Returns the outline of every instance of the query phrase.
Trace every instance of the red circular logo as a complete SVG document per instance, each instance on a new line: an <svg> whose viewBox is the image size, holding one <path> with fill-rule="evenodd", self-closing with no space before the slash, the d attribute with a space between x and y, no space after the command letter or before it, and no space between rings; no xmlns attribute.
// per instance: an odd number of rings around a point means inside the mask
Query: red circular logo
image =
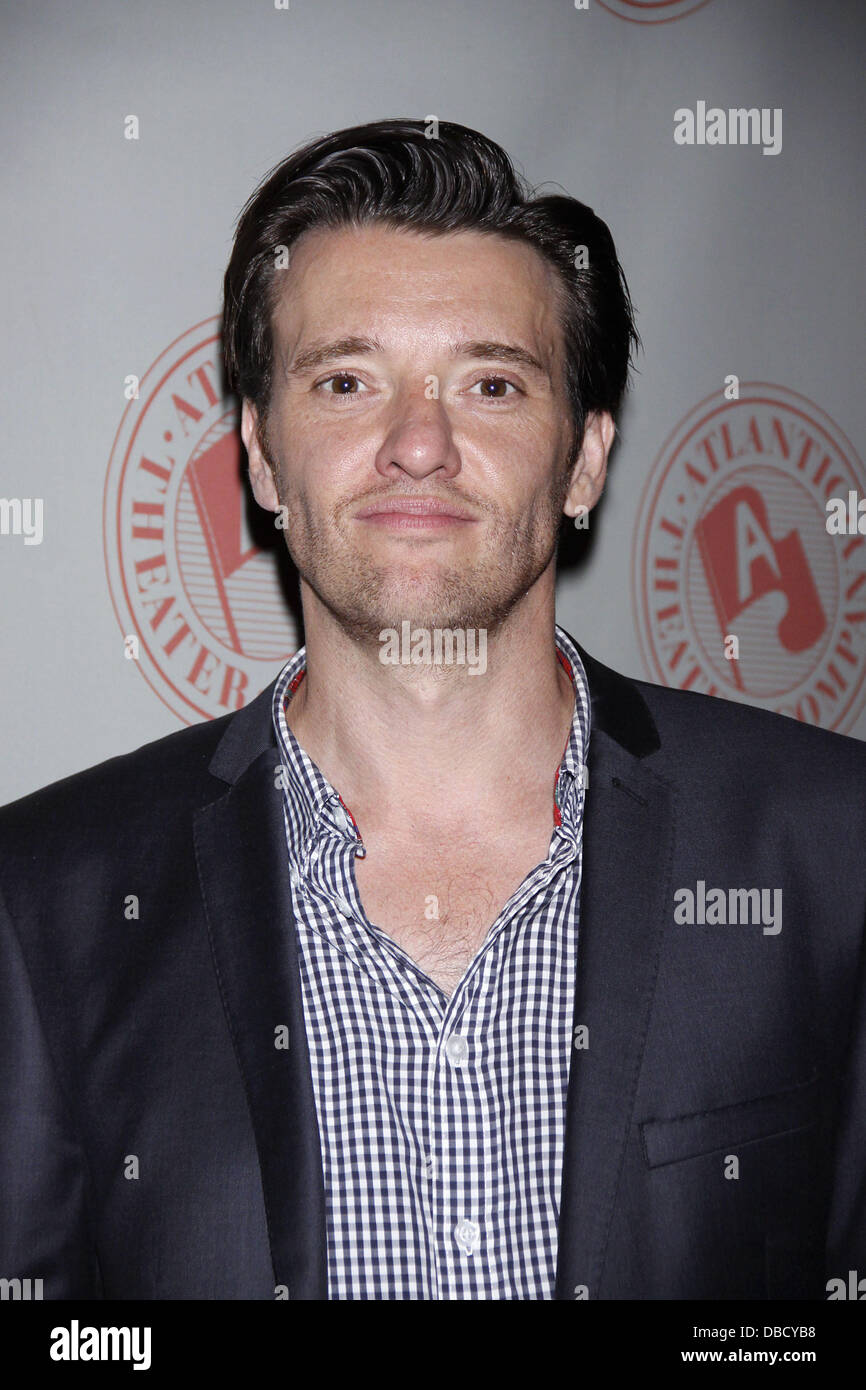
<svg viewBox="0 0 866 1390"><path fill-rule="evenodd" d="M651 23L668 22L688 15L703 7L710 0L598 0L599 4L610 12L624 19L639 23Z"/></svg>
<svg viewBox="0 0 866 1390"><path fill-rule="evenodd" d="M824 412L796 392L763 383L740 384L738 399L707 398L672 433L654 462L639 511L633 554L634 609L644 658L652 679L664 684L737 699L843 732L851 727L863 707L866 670L866 537L855 524L849 534L829 533L827 500L864 494L864 469L849 440Z"/></svg>
<svg viewBox="0 0 866 1390"><path fill-rule="evenodd" d="M264 688L297 647L297 627L286 599L286 551L282 533L255 504L244 483L236 401L221 393L219 319L209 319L191 329L169 346L146 372L125 411L113 445L104 495L103 531L109 588L128 652L156 693L186 723L238 710Z"/></svg>

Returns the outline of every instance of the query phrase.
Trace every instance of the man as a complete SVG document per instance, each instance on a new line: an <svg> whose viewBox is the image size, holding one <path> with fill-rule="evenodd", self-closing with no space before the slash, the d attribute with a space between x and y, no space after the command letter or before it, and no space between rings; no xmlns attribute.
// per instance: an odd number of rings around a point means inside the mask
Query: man
<svg viewBox="0 0 866 1390"><path fill-rule="evenodd" d="M306 643L258 699L227 718L186 730L26 797L0 815L4 959L0 1275L43 1280L45 1298L695 1299L825 1297L827 1281L866 1263L863 934L866 905L866 750L857 742L732 703L629 679L594 661L554 620L557 529L598 502L636 336L627 288L606 226L569 197L534 198L497 145L460 125L383 121L316 141L277 167L243 210L225 283L225 344L256 501L276 515L301 578Z"/></svg>

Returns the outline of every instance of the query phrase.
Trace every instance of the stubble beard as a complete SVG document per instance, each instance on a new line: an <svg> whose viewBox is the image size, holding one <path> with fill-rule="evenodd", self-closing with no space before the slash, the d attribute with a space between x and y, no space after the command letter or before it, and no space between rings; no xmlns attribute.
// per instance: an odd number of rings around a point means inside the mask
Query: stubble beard
<svg viewBox="0 0 866 1390"><path fill-rule="evenodd" d="M393 559L378 561L363 542L352 539L366 523L355 521L346 513L357 505L357 499L337 507L330 517L317 516L307 497L289 492L277 466L271 463L286 521L285 541L298 573L352 641L380 650L383 630L398 630L407 619L413 628L487 630L488 641L504 624L556 555L558 533L571 469L559 469L547 494L537 495L527 512L513 517L486 500L470 499L482 519L468 526L469 556L444 560L434 553L449 542L415 542L383 536L381 546L393 548ZM472 531L484 533L473 542Z"/></svg>

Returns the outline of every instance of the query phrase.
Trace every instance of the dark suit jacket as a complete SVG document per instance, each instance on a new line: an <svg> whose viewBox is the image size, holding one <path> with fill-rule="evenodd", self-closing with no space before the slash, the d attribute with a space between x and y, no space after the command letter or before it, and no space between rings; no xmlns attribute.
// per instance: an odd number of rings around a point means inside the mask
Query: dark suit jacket
<svg viewBox="0 0 866 1390"><path fill-rule="evenodd" d="M863 939L866 914L866 745L749 707L627 679L582 653L593 700L574 1022L588 1027L588 1045L571 1053L556 1298L633 1299L824 1297L827 1279L866 1269L866 1024ZM45 1298L251 1299L326 1298L325 1194L301 1000L270 688L239 713L187 729L39 791L0 811L0 1203L0 1278L43 1278ZM705 887L782 889L783 930L768 935L760 924L686 925L674 921L674 892ZM274 1047L276 1025L289 1025L289 1050Z"/></svg>

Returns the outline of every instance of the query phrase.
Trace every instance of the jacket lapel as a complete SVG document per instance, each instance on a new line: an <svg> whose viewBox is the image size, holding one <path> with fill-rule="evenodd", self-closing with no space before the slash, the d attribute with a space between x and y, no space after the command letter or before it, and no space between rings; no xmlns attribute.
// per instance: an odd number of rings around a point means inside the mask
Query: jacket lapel
<svg viewBox="0 0 866 1390"><path fill-rule="evenodd" d="M325 1209L319 1134L305 1031L281 797L275 773L280 759L269 720L273 685L230 721L209 770L231 784L229 790L195 814L194 835L200 884L221 995L248 1101L259 1157L276 1286L285 1285L291 1300L322 1300L327 1298ZM288 1027L288 1049L275 1047L275 1030L281 1025Z"/></svg>
<svg viewBox="0 0 866 1390"><path fill-rule="evenodd" d="M670 910L670 877L674 838L673 793L642 760L661 746L653 720L634 684L579 651L588 675L592 704L588 781L583 831L583 860L574 1023L588 1027L588 1046L572 1050L568 1092L555 1299L598 1298L609 1230L633 1108L656 977L664 921Z"/></svg>

